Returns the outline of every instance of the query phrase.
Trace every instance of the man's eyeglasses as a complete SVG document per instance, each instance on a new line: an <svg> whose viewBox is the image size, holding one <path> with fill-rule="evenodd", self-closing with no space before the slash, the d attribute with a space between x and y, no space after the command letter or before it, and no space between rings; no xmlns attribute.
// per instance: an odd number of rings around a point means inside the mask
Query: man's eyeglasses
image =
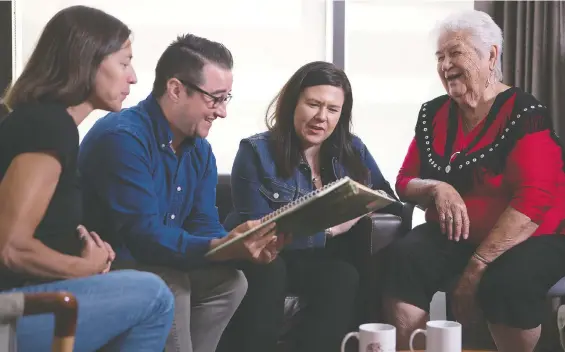
<svg viewBox="0 0 565 352"><path fill-rule="evenodd" d="M177 78L182 84L203 94L207 96L212 99L213 103L213 107L216 107L220 105L218 104L226 104L231 100L232 96L229 92L226 96L216 96L206 91L194 84L188 81L181 79Z"/></svg>

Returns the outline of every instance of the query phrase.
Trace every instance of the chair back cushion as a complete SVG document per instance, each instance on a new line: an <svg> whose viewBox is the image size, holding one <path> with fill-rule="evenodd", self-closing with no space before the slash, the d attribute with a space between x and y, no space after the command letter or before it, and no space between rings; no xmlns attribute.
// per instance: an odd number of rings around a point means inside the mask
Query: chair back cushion
<svg viewBox="0 0 565 352"><path fill-rule="evenodd" d="M218 182L216 192L216 205L218 209L219 217L221 223L223 223L226 217L232 209L233 207L231 191L231 178L229 174L219 174L218 177Z"/></svg>

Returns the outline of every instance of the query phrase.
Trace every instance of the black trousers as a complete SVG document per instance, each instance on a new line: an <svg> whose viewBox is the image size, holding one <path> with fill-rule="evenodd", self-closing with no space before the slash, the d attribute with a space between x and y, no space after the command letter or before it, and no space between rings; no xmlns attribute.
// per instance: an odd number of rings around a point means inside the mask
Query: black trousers
<svg viewBox="0 0 565 352"><path fill-rule="evenodd" d="M542 323L548 290L565 275L565 235L551 235L532 237L506 251L488 266L478 286L477 302L484 316L490 323L501 324L520 329L533 329ZM465 241L456 242L448 240L440 231L439 224L427 223L416 227L409 233L390 247L390 256L387 264L383 290L385 294L409 303L427 311L432 297L437 291L444 290L462 273L476 247Z"/></svg>
<svg viewBox="0 0 565 352"><path fill-rule="evenodd" d="M267 265L244 263L241 268L248 279L248 292L227 328L220 345L221 352L258 352L275 351L283 322L285 296L289 293L295 294L307 302L301 314L298 326L293 326L293 333L296 338L294 352L339 352L341 340L349 330L354 311L355 300L359 283L359 275L354 266L347 261L337 258L329 249L315 249L311 250L296 250L284 252L275 260Z"/></svg>

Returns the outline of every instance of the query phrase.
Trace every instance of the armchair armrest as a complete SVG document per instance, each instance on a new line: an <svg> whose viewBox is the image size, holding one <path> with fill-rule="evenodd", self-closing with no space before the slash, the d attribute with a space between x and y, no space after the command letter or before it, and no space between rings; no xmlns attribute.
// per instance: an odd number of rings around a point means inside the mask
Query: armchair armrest
<svg viewBox="0 0 565 352"><path fill-rule="evenodd" d="M402 220L400 216L389 214L373 213L359 220L358 224L355 229L358 233L361 241L360 245L365 249L363 251L372 256L390 244L399 235L402 228Z"/></svg>
<svg viewBox="0 0 565 352"><path fill-rule="evenodd" d="M24 312L25 296L23 293L8 293L0 295L0 324L8 324L22 316L23 316Z"/></svg>
<svg viewBox="0 0 565 352"><path fill-rule="evenodd" d="M383 279L383 273L382 269L385 265L388 253L386 249L394 240L403 236L412 228L412 217L414 206L410 204L403 204L402 207L395 207L395 214L381 213L372 213L360 219L350 234L344 235L340 244L343 248L347 248L349 253L348 259L355 265L359 272L360 278L360 287L356 314L358 323L382 319L381 308L381 283ZM344 243L347 238L351 239L351 243ZM337 240L343 236L336 236Z"/></svg>
<svg viewBox="0 0 565 352"><path fill-rule="evenodd" d="M73 350L76 327L78 306L76 299L71 293L63 292L54 292L50 293L35 293L31 294L18 293L0 294L0 324L4 325L8 332L7 341L2 341L2 345L6 343L9 345L8 350L16 350L15 345L14 327L16 321L19 317L39 314L54 313L55 319L54 338L52 344L52 351L69 352Z"/></svg>
<svg viewBox="0 0 565 352"><path fill-rule="evenodd" d="M389 245L397 238L403 236L412 228L412 218L414 209L414 205L406 202L402 207L401 213L397 215L382 213L372 213L362 218L355 227L355 231L359 233L361 238L361 244L362 248L368 248L368 254L373 255Z"/></svg>
<svg viewBox="0 0 565 352"><path fill-rule="evenodd" d="M72 351L74 344L78 311L78 306L77 301L73 294L66 292L53 292L51 293L43 293L25 294L24 299L24 316L48 313L53 313L55 317L54 337L52 351Z"/></svg>

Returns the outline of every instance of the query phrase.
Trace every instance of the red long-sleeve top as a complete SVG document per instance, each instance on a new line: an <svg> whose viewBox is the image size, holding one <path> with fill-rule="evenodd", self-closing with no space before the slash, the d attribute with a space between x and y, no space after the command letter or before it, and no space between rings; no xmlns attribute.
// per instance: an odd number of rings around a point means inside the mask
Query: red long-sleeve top
<svg viewBox="0 0 565 352"><path fill-rule="evenodd" d="M509 206L522 213L539 225L533 236L555 233L565 216L565 174L563 170L563 152L551 128L551 123L544 107L531 96L513 87L498 97L493 105L491 121L486 118L468 134L463 133L461 117L450 106L455 103L448 98L442 97L423 105L416 130L416 135L409 147L406 157L397 177L396 188L399 195L403 198L408 183L415 178L437 178L423 175L422 163L427 163L428 175L438 175L437 179L456 185L458 180L472 174L471 185L460 193L466 205L470 221L470 242L480 243L490 232L505 209ZM449 131L454 134L451 153L463 150L464 154L447 159L445 155ZM426 221L438 221L437 209L433 206L426 209ZM457 128L449 129L450 119L457 119ZM474 145L468 150L464 150L474 141ZM444 171L449 164L450 171ZM480 133L482 138L475 141ZM560 228L558 233L565 233Z"/></svg>

